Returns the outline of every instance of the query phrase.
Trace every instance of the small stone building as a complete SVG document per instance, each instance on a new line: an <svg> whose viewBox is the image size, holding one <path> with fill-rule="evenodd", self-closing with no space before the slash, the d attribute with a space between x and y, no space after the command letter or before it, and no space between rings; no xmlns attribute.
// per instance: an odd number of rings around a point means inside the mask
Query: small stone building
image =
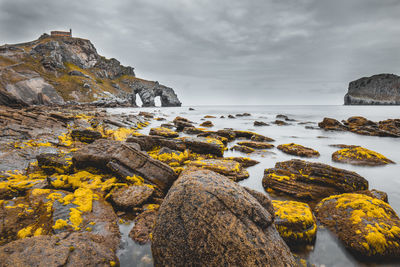
<svg viewBox="0 0 400 267"><path fill-rule="evenodd" d="M72 30L71 28L69 32L63 31L51 31L51 36L54 37L72 37Z"/></svg>

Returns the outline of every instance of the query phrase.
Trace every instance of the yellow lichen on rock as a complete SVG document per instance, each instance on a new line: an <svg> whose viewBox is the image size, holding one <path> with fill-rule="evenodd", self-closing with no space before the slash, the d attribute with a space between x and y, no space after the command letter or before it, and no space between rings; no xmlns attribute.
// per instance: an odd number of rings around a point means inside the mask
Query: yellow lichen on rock
<svg viewBox="0 0 400 267"><path fill-rule="evenodd" d="M332 160L338 162L342 162L351 164L356 165L372 165L370 166L378 165L393 164L394 162L383 155L377 152L358 146L349 146L349 147L337 151L332 154Z"/></svg>
<svg viewBox="0 0 400 267"><path fill-rule="evenodd" d="M300 202L294 201L285 201L273 200L272 202L275 212L276 219L275 222L276 227L283 239L291 246L295 246L304 244L308 244L312 243L315 239L317 230L316 220L308 204Z"/></svg>

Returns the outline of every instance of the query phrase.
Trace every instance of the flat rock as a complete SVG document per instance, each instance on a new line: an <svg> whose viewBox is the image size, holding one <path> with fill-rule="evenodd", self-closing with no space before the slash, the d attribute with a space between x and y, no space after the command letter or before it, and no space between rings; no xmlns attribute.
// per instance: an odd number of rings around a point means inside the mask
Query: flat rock
<svg viewBox="0 0 400 267"><path fill-rule="evenodd" d="M71 154L51 153L45 153L38 155L36 158L38 162L38 166L47 174L59 173L60 174L70 173L73 171L72 156Z"/></svg>
<svg viewBox="0 0 400 267"><path fill-rule="evenodd" d="M153 233L152 250L155 266L190 266L194 265L203 266L296 266L293 256L273 225L274 216L267 210L250 194L242 187L236 184L225 177L209 170L195 169L187 169L181 175L169 192L161 205ZM263 198L270 202L266 196Z"/></svg>
<svg viewBox="0 0 400 267"><path fill-rule="evenodd" d="M159 128L151 128L149 134L149 135L153 135L160 136L168 138L175 138L179 136L179 133L167 128L161 127L157 127Z"/></svg>
<svg viewBox="0 0 400 267"><path fill-rule="evenodd" d="M193 161L188 165L201 168L208 169L221 174L233 180L233 181L237 181L245 179L249 177L249 173L245 170L242 168L241 164L236 161L223 159L222 160L218 159L204 159L206 160L201 160Z"/></svg>
<svg viewBox="0 0 400 267"><path fill-rule="evenodd" d="M284 240L291 248L295 248L300 246L309 245L313 244L315 240L317 231L317 227L316 220L314 216L310 207L305 203L294 201L288 201L272 200L273 207L275 211L275 224L278 231Z"/></svg>
<svg viewBox="0 0 400 267"><path fill-rule="evenodd" d="M254 121L253 125L254 123L254 126L269 126L269 124L262 121Z"/></svg>
<svg viewBox="0 0 400 267"><path fill-rule="evenodd" d="M228 160L232 160L238 162L245 168L253 166L259 164L260 162L256 160L246 157L226 157L223 159Z"/></svg>
<svg viewBox="0 0 400 267"><path fill-rule="evenodd" d="M222 157L224 152L225 148L224 144L219 140L214 138L204 137L184 137L180 139L184 144L186 148L196 153L205 154L212 154L217 156Z"/></svg>
<svg viewBox="0 0 400 267"><path fill-rule="evenodd" d="M118 189L112 192L111 196L111 200L118 206L124 209L127 209L139 206L148 200L153 194L154 188L144 185L139 186L135 185L130 185L130 186L118 188Z"/></svg>
<svg viewBox="0 0 400 267"><path fill-rule="evenodd" d="M271 189L278 193L282 193L298 199L313 201L322 199L331 195L368 189L368 181L356 173L342 169L337 168L321 163L311 162L295 159L288 161L280 162L276 163L275 168L265 170L264 177L262 181L263 185L266 190Z"/></svg>
<svg viewBox="0 0 400 267"><path fill-rule="evenodd" d="M394 162L381 154L371 150L358 146L349 146L337 151L332 154L332 160L336 162L346 163L354 165L373 166L377 166L389 164L394 164Z"/></svg>
<svg viewBox="0 0 400 267"><path fill-rule="evenodd" d="M270 138L254 132L249 131L235 130L236 138L242 138L251 139L252 141L269 142L275 141L274 139Z"/></svg>
<svg viewBox="0 0 400 267"><path fill-rule="evenodd" d="M238 142L238 145L242 145L255 149L270 149L274 147L274 145L272 144L267 143L263 142L251 141L242 141Z"/></svg>
<svg viewBox="0 0 400 267"><path fill-rule="evenodd" d="M159 136L151 135L143 135L139 136L132 136L128 137L126 141L128 144L135 143L139 145L141 150L148 151L152 150L158 147L158 148L163 147L167 147L173 150L177 150L182 151L187 147L183 144L183 142L177 139L172 139Z"/></svg>
<svg viewBox="0 0 400 267"><path fill-rule="evenodd" d="M304 146L293 143L289 143L291 144L282 144L277 147L278 149L287 154L293 155L301 157L318 157L320 156L319 152L311 148L305 147Z"/></svg>
<svg viewBox="0 0 400 267"><path fill-rule="evenodd" d="M347 193L346 194L336 195L323 199L315 208L318 220L332 231L342 242L347 249L354 254L363 258L369 258L389 260L394 258L399 260L400 256L400 219L393 209L386 203L378 199L361 194Z"/></svg>
<svg viewBox="0 0 400 267"><path fill-rule="evenodd" d="M167 190L176 178L175 172L167 165L150 157L147 153L142 152L138 149L138 145L128 145L122 142L101 139L73 153L73 162L79 167L92 166L97 168L110 170L123 178L130 176L137 175L141 176L147 181L157 186L162 190Z"/></svg>

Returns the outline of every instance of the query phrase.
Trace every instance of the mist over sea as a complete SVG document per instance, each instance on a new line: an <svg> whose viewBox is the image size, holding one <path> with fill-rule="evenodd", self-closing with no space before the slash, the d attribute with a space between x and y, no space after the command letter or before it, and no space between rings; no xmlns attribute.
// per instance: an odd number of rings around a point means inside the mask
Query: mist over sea
<svg viewBox="0 0 400 267"><path fill-rule="evenodd" d="M295 143L318 150L321 154L319 158L304 159L308 161L320 162L336 167L356 172L368 180L370 189L377 189L387 193L391 207L400 215L400 138L365 136L347 132L336 132L319 129L317 124L325 117L335 118L339 121L354 116L362 116L373 121L378 121L393 118L400 118L400 108L396 106L353 106L331 105L271 105L267 106L189 106L195 110L189 111L189 107L156 108L125 108L107 109L111 113L117 113L136 114L141 111L154 112L156 116L161 116L167 118L167 122L171 121L178 115L200 124L205 115L211 115L217 117L210 119L215 126L209 130L228 128L240 130L250 130L275 139L274 148L260 154L248 155L238 152L229 150L225 152L225 156L246 156L261 162L247 169L250 174L249 178L239 182L240 184L265 193L262 183L264 169L273 168L276 162L290 160L298 157L286 154L275 148L280 144ZM308 255L308 262L319 266L376 266L383 266L378 263L363 264L359 262L345 250L338 240L326 229L319 227L314 249ZM382 154L397 163L378 167L366 167L332 162L331 156L338 148L329 146L333 144L359 145ZM134 262L139 266L146 266L146 259L151 259L151 251L149 246L138 246L127 236L132 225L120 225L120 229L123 236L119 255L121 266L129 266ZM273 124L278 114L284 114L295 121L288 121L289 125L285 126L280 126ZM141 131L147 135L150 128L156 127L166 122L152 120L151 124ZM227 118L229 114L234 115L247 112L252 116L245 117ZM255 120L267 122L270 126L257 127L253 125ZM228 145L231 147L238 141L234 141ZM396 264L386 266L399 266L400 262Z"/></svg>

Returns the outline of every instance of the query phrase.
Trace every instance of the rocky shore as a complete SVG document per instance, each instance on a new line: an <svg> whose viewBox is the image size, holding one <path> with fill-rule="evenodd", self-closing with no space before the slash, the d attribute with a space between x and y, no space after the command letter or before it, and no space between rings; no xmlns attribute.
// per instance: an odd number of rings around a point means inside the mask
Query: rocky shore
<svg viewBox="0 0 400 267"><path fill-rule="evenodd" d="M228 128L203 128L199 125L216 117L206 116L199 122L178 116L171 121L152 113L139 111L134 114L112 114L103 109L79 105L71 107L32 106L15 108L0 105L0 219L0 266L119 266L117 253L122 239L118 225L125 221L134 221L129 237L139 244L151 244L154 266L206 265L211 266L303 266L308 263L297 252L314 245L318 229L325 226L333 232L348 250L362 261L375 260L396 261L400 260L400 219L388 203L387 193L369 188L367 179L355 172L314 161L307 161L297 158L266 166L262 183L265 193L258 192L236 183L249 177L248 167L260 164L251 155L268 155L272 149L296 157L317 158L321 155L316 149L293 143L274 145L275 139L255 132ZM353 117L342 123L330 118L320 123L321 129L352 132L377 136L396 136L400 129L396 119L376 123L361 117ZM370 167L397 163L376 152L359 146L338 144L331 160L344 164L352 164ZM241 150L243 157L223 157L229 149ZM159 122L160 126L147 129L153 122Z"/></svg>

